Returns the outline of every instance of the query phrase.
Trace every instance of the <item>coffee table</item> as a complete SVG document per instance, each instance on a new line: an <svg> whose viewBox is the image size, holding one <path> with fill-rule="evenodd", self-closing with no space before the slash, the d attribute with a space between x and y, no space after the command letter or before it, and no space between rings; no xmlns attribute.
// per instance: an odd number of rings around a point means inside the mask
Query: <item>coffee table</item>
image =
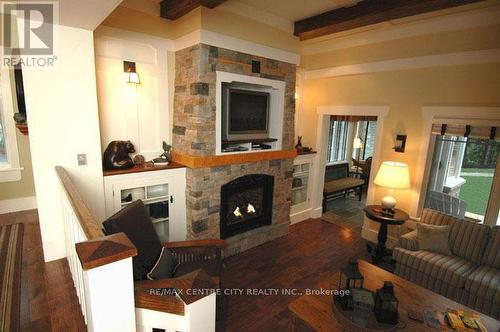
<svg viewBox="0 0 500 332"><path fill-rule="evenodd" d="M432 330L423 323L411 320L407 317L408 310L434 310L445 311L449 309L460 309L477 312L469 308L397 276L360 259L359 267L364 277L364 287L371 290L382 288L384 281L392 281L395 289L395 294L399 301L399 312L400 320L406 324L405 328L399 329L403 331L418 332ZM333 297L328 295L303 295L291 303L288 307L293 317L294 331L350 331L357 332L361 330L351 327L333 312L332 306ZM315 289L336 289L338 285L338 272L316 285ZM490 332L496 332L500 330L500 322L488 316L480 314L481 320Z"/></svg>

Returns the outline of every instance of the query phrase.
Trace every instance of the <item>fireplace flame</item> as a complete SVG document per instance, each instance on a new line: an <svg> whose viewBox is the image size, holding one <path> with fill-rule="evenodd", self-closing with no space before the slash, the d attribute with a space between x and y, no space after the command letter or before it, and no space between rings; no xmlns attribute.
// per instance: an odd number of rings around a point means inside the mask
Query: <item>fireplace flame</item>
<svg viewBox="0 0 500 332"><path fill-rule="evenodd" d="M249 203L247 207L247 213L250 213L248 214L253 213L251 214L256 213L256 211L254 207L254 206Z"/></svg>
<svg viewBox="0 0 500 332"><path fill-rule="evenodd" d="M240 218L244 216L243 215L241 212L239 207L237 207L233 212L233 213L235 216Z"/></svg>

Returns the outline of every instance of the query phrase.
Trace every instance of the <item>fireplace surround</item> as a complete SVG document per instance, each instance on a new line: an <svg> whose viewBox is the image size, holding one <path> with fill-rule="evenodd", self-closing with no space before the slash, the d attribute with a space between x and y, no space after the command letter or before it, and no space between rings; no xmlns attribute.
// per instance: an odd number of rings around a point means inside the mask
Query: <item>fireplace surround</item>
<svg viewBox="0 0 500 332"><path fill-rule="evenodd" d="M272 223L272 214L274 183L274 177L266 174L252 174L243 176L221 186L220 230L220 237L223 239Z"/></svg>
<svg viewBox="0 0 500 332"><path fill-rule="evenodd" d="M264 174L274 177L274 188L272 192L272 217L266 220L267 224L227 237L223 255L227 257L246 250L287 234L290 221L291 184L293 171L293 155L285 152L292 151L295 144L294 124L296 67L292 64L204 44L198 44L175 52L175 84L172 141L174 159L186 165L186 230L188 239L221 238L221 187L234 180L247 175ZM280 127L276 134L270 130L270 137L278 139L271 150L232 154L231 153L219 154L222 118L218 118L218 89L220 81L233 81L272 86L269 81L282 87L281 97L273 100L281 100L280 112L271 112L271 116L277 117L269 123ZM252 72L252 61L261 61L261 72L257 73Z"/></svg>

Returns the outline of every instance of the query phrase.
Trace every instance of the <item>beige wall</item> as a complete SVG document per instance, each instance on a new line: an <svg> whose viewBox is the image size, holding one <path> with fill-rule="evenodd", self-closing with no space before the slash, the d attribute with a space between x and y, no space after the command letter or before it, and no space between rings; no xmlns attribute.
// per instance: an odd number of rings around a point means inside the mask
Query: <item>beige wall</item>
<svg viewBox="0 0 500 332"><path fill-rule="evenodd" d="M30 146L28 137L23 135L16 129L17 142L19 155L19 166L25 169L21 171L21 181L0 183L0 200L6 200L34 196L35 194L33 175L32 168ZM13 73L11 74L12 100L12 104L14 108L14 113L18 112L17 107L17 102L15 90L15 82Z"/></svg>
<svg viewBox="0 0 500 332"><path fill-rule="evenodd" d="M120 5L101 25L148 34L159 37L171 39L176 39L196 30L202 29L223 34L229 36L283 50L299 53L299 41L297 37L276 28L261 23L254 20L225 11L217 8L213 10L202 7L197 8L181 18L174 21L151 15L129 8Z"/></svg>
<svg viewBox="0 0 500 332"><path fill-rule="evenodd" d="M295 53L299 53L299 39L291 34L284 31L242 16L237 15L217 8L212 10L202 7L202 28L211 31L263 45Z"/></svg>
<svg viewBox="0 0 500 332"><path fill-rule="evenodd" d="M170 39L174 39L201 28L201 9L196 9L179 19L175 21L164 19L159 16L150 15L146 13L122 6L119 6L105 19L101 25L147 34L158 37Z"/></svg>
<svg viewBox="0 0 500 332"><path fill-rule="evenodd" d="M409 163L412 189L395 193L399 206L413 213L417 212L416 203L422 178L418 168L421 156L425 154L428 147L423 144L427 139L422 133L427 125L422 108L426 106L500 106L500 95L498 91L500 84L500 59L495 63L462 65L390 71L304 80L302 93L297 116L297 135L303 135L302 144L318 148L317 126L318 122L317 106L389 106L389 112L385 119L381 148L380 161L392 160ZM456 31L436 33L342 49L302 57L301 65L306 71L324 68L333 68L337 66L360 64L422 56L462 52L500 49L500 25L491 25ZM392 149L396 134L407 134L408 138L405 153L397 153ZM379 201L382 196L387 194L387 189L375 187L374 202ZM465 114L469 117L481 116L477 114ZM375 165L372 169L376 171L379 165Z"/></svg>
<svg viewBox="0 0 500 332"><path fill-rule="evenodd" d="M12 182L0 183L0 200L4 200L11 199L34 196L35 194L32 169L29 141L28 137L23 135L16 131L18 148L19 152L20 166L24 168L24 170L20 172L22 177L20 181Z"/></svg>
<svg viewBox="0 0 500 332"><path fill-rule="evenodd" d="M417 183L416 172L420 154L428 147L422 146L424 123L423 106L500 106L500 96L498 89L500 82L500 66L496 64L423 69L382 73L306 81L304 89L304 108L300 110L298 134L303 135L303 144L317 147L317 118L316 107L323 106L356 105L388 105L390 109L385 121L382 140L381 161L390 160L404 162L409 164L412 183ZM405 153L397 153L392 150L397 133L408 135ZM411 190L400 194L400 207L410 210ZM378 188L375 195L376 202L387 192ZM470 114L471 118L479 114ZM374 165L375 171L379 165Z"/></svg>
<svg viewBox="0 0 500 332"><path fill-rule="evenodd" d="M448 32L436 33L402 39L394 40L333 51L310 55L303 55L301 58L301 66L308 69L316 69L330 67L405 58L439 54L500 48L500 25L480 27L471 29Z"/></svg>

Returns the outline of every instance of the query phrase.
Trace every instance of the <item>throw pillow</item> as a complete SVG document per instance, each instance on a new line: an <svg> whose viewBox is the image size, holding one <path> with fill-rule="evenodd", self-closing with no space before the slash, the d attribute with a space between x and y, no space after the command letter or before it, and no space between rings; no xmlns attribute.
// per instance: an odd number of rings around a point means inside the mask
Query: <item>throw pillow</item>
<svg viewBox="0 0 500 332"><path fill-rule="evenodd" d="M447 255L451 255L451 250L449 244L448 237L449 239L450 226L448 225L440 226L417 223L417 232L418 246L419 250L425 250L443 254Z"/></svg>
<svg viewBox="0 0 500 332"><path fill-rule="evenodd" d="M178 263L175 257L171 252L171 251L165 248L162 248L161 254L153 267L146 276L150 280L172 278L175 272L176 266L177 268Z"/></svg>

